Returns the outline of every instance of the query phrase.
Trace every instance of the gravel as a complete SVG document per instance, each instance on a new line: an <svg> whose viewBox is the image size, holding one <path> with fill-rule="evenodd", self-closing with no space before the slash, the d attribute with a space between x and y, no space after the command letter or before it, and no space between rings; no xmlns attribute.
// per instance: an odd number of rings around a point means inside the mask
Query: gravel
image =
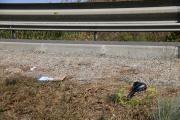
<svg viewBox="0 0 180 120"><path fill-rule="evenodd" d="M169 86L174 85L172 86L180 85L180 59L176 58L133 58L121 56L94 55L80 54L69 54L49 53L26 51L10 51L0 50L0 75L3 76L3 75L10 76L16 74L20 74L37 78L41 76L56 76L63 75L72 76L71 80L74 80L88 82L95 80L107 78L115 78L120 81L128 82L132 82L139 81L144 82L148 84ZM36 69L32 71L29 69L36 66Z"/></svg>

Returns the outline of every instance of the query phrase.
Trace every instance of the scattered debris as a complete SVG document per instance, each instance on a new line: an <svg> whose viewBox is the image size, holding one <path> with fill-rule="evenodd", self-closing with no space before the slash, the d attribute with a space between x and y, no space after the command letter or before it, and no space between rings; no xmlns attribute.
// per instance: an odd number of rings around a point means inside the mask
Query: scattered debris
<svg viewBox="0 0 180 120"><path fill-rule="evenodd" d="M64 75L60 76L42 76L37 79L39 81L62 81L67 77Z"/></svg>
<svg viewBox="0 0 180 120"><path fill-rule="evenodd" d="M34 67L30 68L31 72L32 71L36 69L35 65Z"/></svg>

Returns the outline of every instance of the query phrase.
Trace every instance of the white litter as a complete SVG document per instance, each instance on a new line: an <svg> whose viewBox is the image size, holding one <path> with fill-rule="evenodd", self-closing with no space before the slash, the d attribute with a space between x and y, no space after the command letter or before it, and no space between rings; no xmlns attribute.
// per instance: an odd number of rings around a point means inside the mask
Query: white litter
<svg viewBox="0 0 180 120"><path fill-rule="evenodd" d="M63 81L66 77L66 75L61 75L63 76L42 76L37 79L37 81Z"/></svg>
<svg viewBox="0 0 180 120"><path fill-rule="evenodd" d="M37 68L35 67L30 68L31 72L32 71Z"/></svg>
<svg viewBox="0 0 180 120"><path fill-rule="evenodd" d="M55 79L53 78L49 78L49 76L42 76L40 77L36 80L41 81L53 81Z"/></svg>

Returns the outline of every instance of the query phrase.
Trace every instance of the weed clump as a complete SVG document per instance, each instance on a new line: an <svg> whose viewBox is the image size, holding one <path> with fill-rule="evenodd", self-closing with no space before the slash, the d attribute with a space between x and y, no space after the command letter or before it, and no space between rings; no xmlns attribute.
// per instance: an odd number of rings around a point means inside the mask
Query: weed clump
<svg viewBox="0 0 180 120"><path fill-rule="evenodd" d="M157 98L158 104L158 108L152 112L151 117L154 120L179 120L180 116L180 105L179 107L180 101L180 95L176 96L175 96L171 98L166 97L162 98L159 95L159 98Z"/></svg>
<svg viewBox="0 0 180 120"><path fill-rule="evenodd" d="M12 85L16 84L19 79L16 77L10 77L5 79L5 84L8 85Z"/></svg>
<svg viewBox="0 0 180 120"><path fill-rule="evenodd" d="M118 94L110 94L109 96L108 94L108 99L114 103L119 102L119 98Z"/></svg>

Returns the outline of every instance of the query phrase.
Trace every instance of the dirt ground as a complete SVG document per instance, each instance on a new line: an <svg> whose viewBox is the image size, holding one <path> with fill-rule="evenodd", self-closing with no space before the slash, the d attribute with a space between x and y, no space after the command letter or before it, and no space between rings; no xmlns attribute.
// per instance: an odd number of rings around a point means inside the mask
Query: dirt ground
<svg viewBox="0 0 180 120"><path fill-rule="evenodd" d="M129 120L134 119L138 120L143 119L150 119L151 113L157 110L157 90L160 97L171 97L180 93L179 87L171 87L174 86L178 86L180 79L179 73L180 69L180 59L176 58L132 58L121 56L90 55L80 54L75 54L71 55L36 52L8 51L2 51L1 49L0 54L0 118L5 119L25 120L34 119L61 119L65 120L70 119L99 120ZM120 103L119 91L127 86L128 88L123 91L122 94L123 99L126 100L126 97L131 90L132 84L136 81L146 82L147 86L156 88L156 93L150 98L148 98L137 104L129 107ZM65 80L57 82L40 82L35 80L41 76L58 76L61 75L65 75L67 76ZM140 99L152 92L147 90L136 94L133 98L136 99ZM37 67L32 71L29 69L33 67ZM164 86L166 87L158 87L158 85Z"/></svg>
<svg viewBox="0 0 180 120"><path fill-rule="evenodd" d="M34 52L28 51L29 52L17 51L6 51L0 50L0 75L6 74L6 76L11 76L18 73L31 77L38 78L41 76L55 76L66 75L72 78L71 80L82 81L87 82L98 79L107 78L117 78L121 81L130 82L140 81L148 84L169 86L172 85L180 85L180 59L176 58L133 58L121 56L115 56L97 55L75 54L59 54L38 52ZM36 69L32 71L29 68L36 67Z"/></svg>

